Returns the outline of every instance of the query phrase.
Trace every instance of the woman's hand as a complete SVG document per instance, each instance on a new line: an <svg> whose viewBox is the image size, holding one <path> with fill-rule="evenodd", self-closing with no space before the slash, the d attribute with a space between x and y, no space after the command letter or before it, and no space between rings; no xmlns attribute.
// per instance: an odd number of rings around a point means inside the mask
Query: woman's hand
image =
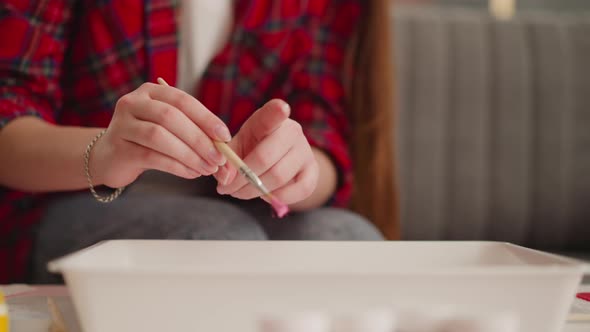
<svg viewBox="0 0 590 332"><path fill-rule="evenodd" d="M282 201L287 204L299 202L309 197L315 189L318 181L318 165L311 148L303 133L301 125L293 120L289 119L290 111L288 104L281 100L276 99L270 101L252 115L245 123L229 144L230 146L259 177L269 190ZM228 163L217 172L215 176L219 183L217 190L220 194L226 194L241 199L251 199L261 196L260 192L242 176L237 176L237 170Z"/></svg>
<svg viewBox="0 0 590 332"><path fill-rule="evenodd" d="M229 141L231 137L226 125L192 96L176 88L146 83L134 91L120 98L117 103L112 120L105 134L96 144L91 155L91 173L96 182L112 187L126 186L135 180L144 170L153 169L173 174L180 177L192 179L204 175L209 175L218 171L218 166L225 164L226 160L217 150L211 140Z"/></svg>

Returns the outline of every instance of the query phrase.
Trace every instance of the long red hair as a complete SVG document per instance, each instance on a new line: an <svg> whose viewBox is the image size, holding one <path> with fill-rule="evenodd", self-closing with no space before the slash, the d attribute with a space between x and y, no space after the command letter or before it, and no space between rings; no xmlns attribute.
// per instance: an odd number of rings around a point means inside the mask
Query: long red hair
<svg viewBox="0 0 590 332"><path fill-rule="evenodd" d="M369 0L363 3L363 16L356 35L355 42L349 53L355 72L349 83L349 93L348 114L352 125L353 135L350 147L354 165L354 191L350 208L371 220L387 239L399 239L400 235L398 203L393 131L395 115L394 90L391 41L390 9L391 1L383 0Z"/></svg>

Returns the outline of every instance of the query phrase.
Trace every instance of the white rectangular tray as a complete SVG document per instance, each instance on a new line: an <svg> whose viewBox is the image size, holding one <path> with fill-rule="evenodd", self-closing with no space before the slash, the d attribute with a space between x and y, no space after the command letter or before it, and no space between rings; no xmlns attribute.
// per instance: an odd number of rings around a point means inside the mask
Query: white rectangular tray
<svg viewBox="0 0 590 332"><path fill-rule="evenodd" d="M583 273L583 265L576 261L505 243L487 242L359 242L199 241L117 240L102 243L50 263L50 270L63 273L85 332L152 331L256 331L256 319L261 314L318 310L337 313L387 306L443 306L489 312L515 312L520 316L522 332L557 332L561 330Z"/></svg>

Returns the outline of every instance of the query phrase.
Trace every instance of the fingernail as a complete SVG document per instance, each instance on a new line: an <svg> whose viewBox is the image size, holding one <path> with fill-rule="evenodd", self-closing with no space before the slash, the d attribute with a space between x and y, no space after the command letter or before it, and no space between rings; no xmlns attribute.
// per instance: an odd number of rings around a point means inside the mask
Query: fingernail
<svg viewBox="0 0 590 332"><path fill-rule="evenodd" d="M216 148L212 147L209 151L208 156L209 158L211 163L221 166L221 165L225 164L226 161L225 158Z"/></svg>
<svg viewBox="0 0 590 332"><path fill-rule="evenodd" d="M223 170L221 167L220 170L216 173L214 175L215 180L217 181L217 185L221 185L223 184L222 182L224 177L223 176Z"/></svg>
<svg viewBox="0 0 590 332"><path fill-rule="evenodd" d="M227 169L226 171L225 167L221 166L216 174L216 178L218 183L218 185L225 185L226 183L227 173Z"/></svg>
<svg viewBox="0 0 590 332"><path fill-rule="evenodd" d="M201 164L202 168L206 171L206 175L208 175L212 174L216 172L218 167L216 166L214 166L205 161L202 161Z"/></svg>
<svg viewBox="0 0 590 332"><path fill-rule="evenodd" d="M282 107L281 105L282 110L286 113L290 113L290 106L286 101L282 100Z"/></svg>
<svg viewBox="0 0 590 332"><path fill-rule="evenodd" d="M217 186L216 191L217 189L218 194L224 195L225 193L222 186Z"/></svg>
<svg viewBox="0 0 590 332"><path fill-rule="evenodd" d="M230 172L226 170L225 173L224 179L223 180L223 184L226 185L228 184L229 178L230 176Z"/></svg>
<svg viewBox="0 0 590 332"><path fill-rule="evenodd" d="M215 128L215 133L217 137L217 139L222 141L227 142L231 140L231 135L227 127L223 125L217 125Z"/></svg>

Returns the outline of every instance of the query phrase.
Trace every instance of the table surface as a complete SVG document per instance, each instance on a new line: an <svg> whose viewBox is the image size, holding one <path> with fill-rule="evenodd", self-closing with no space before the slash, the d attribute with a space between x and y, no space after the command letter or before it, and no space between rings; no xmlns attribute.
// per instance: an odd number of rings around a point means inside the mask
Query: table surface
<svg viewBox="0 0 590 332"><path fill-rule="evenodd" d="M56 303L63 315L70 332L81 332L66 286L49 286L10 285L8 286L0 286L7 299L10 310L12 325L11 332L46 332L51 318L47 305L47 298L51 297ZM590 331L590 320L576 322L568 321L563 332L586 332ZM576 311L575 307L584 308L584 311L590 307L590 302L584 301L580 299L576 299L572 308L573 313ZM585 284L580 286L580 292L590 292L590 284Z"/></svg>

